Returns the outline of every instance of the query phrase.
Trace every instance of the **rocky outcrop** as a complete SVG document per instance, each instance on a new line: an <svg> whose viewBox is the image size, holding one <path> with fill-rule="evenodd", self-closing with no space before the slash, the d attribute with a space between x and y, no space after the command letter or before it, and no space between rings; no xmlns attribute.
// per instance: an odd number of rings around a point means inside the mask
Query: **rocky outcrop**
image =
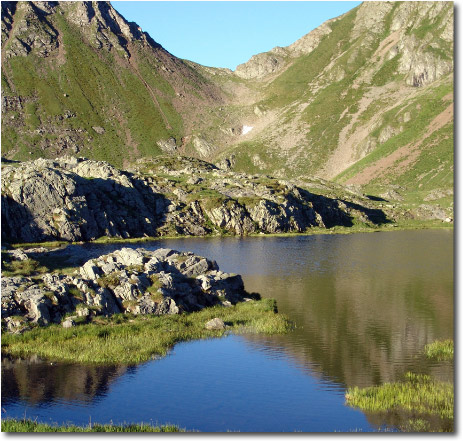
<svg viewBox="0 0 463 441"><path fill-rule="evenodd" d="M2 175L2 225L9 240L30 242L58 238L71 241L84 240L105 235L127 237L139 234L156 235L156 216L162 212L166 203L165 198L143 187L142 182L132 180L126 175L108 164L91 161L65 160L56 162L44 160L38 160L31 163L27 163L17 168L4 168Z"/></svg>
<svg viewBox="0 0 463 441"><path fill-rule="evenodd" d="M200 157L205 158L206 158L211 155L211 154L215 149L215 147L209 143L209 142L202 138L195 136L192 139L192 143L195 150L196 150Z"/></svg>
<svg viewBox="0 0 463 441"><path fill-rule="evenodd" d="M238 76L245 79L262 78L272 73L279 71L285 64L285 57L287 53L285 49L277 47L270 51L252 56L250 60L245 63L238 65L234 73Z"/></svg>
<svg viewBox="0 0 463 441"><path fill-rule="evenodd" d="M301 38L292 44L286 47L276 47L268 52L260 53L253 56L246 62L237 66L234 73L238 77L246 79L261 79L269 75L276 73L284 68L299 56L311 53L319 44L323 38L331 32L331 23L338 19L333 19L324 23Z"/></svg>
<svg viewBox="0 0 463 441"><path fill-rule="evenodd" d="M171 154L176 153L177 149L176 141L175 138L171 137L169 138L164 140L160 140L156 143L162 151L166 153Z"/></svg>
<svg viewBox="0 0 463 441"><path fill-rule="evenodd" d="M5 57L26 56L32 51L38 56L44 58L48 57L50 53L58 48L58 32L46 18L53 6L53 2L6 2L5 7L2 1L2 44L7 41L9 42L8 47L5 51ZM22 16L21 25L13 27L13 15Z"/></svg>
<svg viewBox="0 0 463 441"><path fill-rule="evenodd" d="M8 242L36 242L48 240L87 241L103 236L122 238L179 234L199 236L227 233L242 235L253 233L303 232L313 227L330 227L336 225L352 225L353 218L372 224L386 222L384 214L377 210L351 202L338 200L311 193L291 183L266 176L241 174L223 170L203 161L179 157L170 157L141 161L129 172L121 171L104 162L66 157L54 160L40 160L2 166L2 239Z"/></svg>
<svg viewBox="0 0 463 441"><path fill-rule="evenodd" d="M33 323L43 326L53 323L62 323L63 327L73 327L77 322L101 315L108 316L116 313L149 314L161 315L197 311L209 306L218 305L228 306L244 300L250 296L245 292L241 276L220 271L215 262L189 252L183 253L168 249L151 250L123 248L113 252L88 261L72 275L44 274L33 277L2 277L1 285L2 311L2 324L10 331L15 332L26 329ZM12 252L10 257L14 261L16 257Z"/></svg>
<svg viewBox="0 0 463 441"><path fill-rule="evenodd" d="M2 2L2 43L10 39L9 48L4 52L7 58L15 56L25 56L32 52L41 57L46 57L59 47L58 32L47 18L48 15L60 13L71 23L80 27L85 35L95 48L100 49L104 48L108 50L114 49L127 58L131 56L127 46L130 41L137 41L147 46L160 47L134 23L129 23L107 2L60 2L24 1L22 2ZM21 25L13 28L12 23L14 14L18 17L22 17Z"/></svg>

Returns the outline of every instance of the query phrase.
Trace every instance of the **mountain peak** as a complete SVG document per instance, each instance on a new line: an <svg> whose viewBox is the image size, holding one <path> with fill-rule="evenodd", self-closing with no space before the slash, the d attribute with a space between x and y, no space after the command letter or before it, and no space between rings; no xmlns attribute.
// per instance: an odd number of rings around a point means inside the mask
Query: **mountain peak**
<svg viewBox="0 0 463 441"><path fill-rule="evenodd" d="M67 22L78 27L83 35L93 47L97 49L116 50L122 56L126 58L130 57L129 42L136 42L155 48L162 48L155 41L136 24L128 22L111 6L110 2L101 1L87 2L51 2L31 1L29 2L2 2L2 45L8 43L8 47L5 51L5 57L18 56L25 56L31 51L42 57L47 57L53 51L59 47L59 32L51 23L48 17L60 15ZM13 16L21 20L21 25L13 28Z"/></svg>

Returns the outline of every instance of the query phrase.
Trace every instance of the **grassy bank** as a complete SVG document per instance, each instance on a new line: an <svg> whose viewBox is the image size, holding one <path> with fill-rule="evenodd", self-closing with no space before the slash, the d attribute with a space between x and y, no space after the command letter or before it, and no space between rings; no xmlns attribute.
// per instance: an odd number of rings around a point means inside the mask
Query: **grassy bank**
<svg viewBox="0 0 463 441"><path fill-rule="evenodd" d="M66 329L57 324L42 328L37 328L20 335L2 333L2 353L14 356L28 357L34 355L48 360L103 364L133 364L146 361L156 356L163 355L178 342L222 336L225 332L242 333L284 333L290 330L292 325L286 316L276 313L276 302L270 298L245 302L229 307L211 307L195 313L176 315L150 316L134 316L127 314L118 314L108 318L95 317L91 323ZM227 326L225 330L205 330L205 323L215 317L221 318Z"/></svg>
<svg viewBox="0 0 463 441"><path fill-rule="evenodd" d="M6 419L2 419L1 426L2 432L185 432L185 430L173 425L154 426L149 424L138 424L118 425L108 424L104 425L98 424L90 424L87 426L63 425L62 426L45 424L26 419L22 420L8 418Z"/></svg>
<svg viewBox="0 0 463 441"><path fill-rule="evenodd" d="M374 226L368 227L360 225L354 225L351 227L339 226L335 226L331 228L313 227L309 231L302 233L277 233L261 234L257 233L249 234L249 237L285 237L302 236L339 234L345 235L359 233L367 233L384 232L399 231L436 229L453 230L453 225L439 221L424 221L406 222L391 224L386 224L382 226Z"/></svg>

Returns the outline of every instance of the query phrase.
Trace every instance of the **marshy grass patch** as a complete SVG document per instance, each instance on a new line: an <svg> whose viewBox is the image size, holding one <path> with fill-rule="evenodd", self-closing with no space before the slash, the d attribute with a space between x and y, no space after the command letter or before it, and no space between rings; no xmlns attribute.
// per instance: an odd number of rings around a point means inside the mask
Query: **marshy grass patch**
<svg viewBox="0 0 463 441"><path fill-rule="evenodd" d="M29 242L12 244L11 247L15 249L42 247L46 248L50 248L50 249L62 247L67 245L71 242L65 241L44 241L42 242Z"/></svg>
<svg viewBox="0 0 463 441"><path fill-rule="evenodd" d="M353 387L348 389L346 396L346 401L348 405L372 412L386 412L398 410L403 410L424 415L436 415L444 419L448 419L453 420L454 406L454 388L452 383L436 381L427 375L419 374L408 372L405 376L403 381L364 388Z"/></svg>
<svg viewBox="0 0 463 441"><path fill-rule="evenodd" d="M436 341L425 346L424 352L426 357L431 360L440 361L452 361L454 358L454 344L453 340L447 339L449 340Z"/></svg>
<svg viewBox="0 0 463 441"><path fill-rule="evenodd" d="M4 333L2 337L2 354L25 357L36 355L47 360L100 364L134 364L147 361L159 355L163 356L178 342L223 336L225 332L242 333L265 333L269 334L286 333L294 326L285 315L276 313L276 302L272 298L239 303L230 307L214 306L194 313L175 315L142 315L118 314L107 318L99 317L87 324L64 329L61 325L51 325L47 327L39 327L20 335ZM205 330L205 323L216 317L228 324L225 330Z"/></svg>
<svg viewBox="0 0 463 441"><path fill-rule="evenodd" d="M428 375L407 372L402 381L364 388L352 387L345 394L346 402L349 406L356 407L364 411L393 413L404 411L410 415L406 423L401 429L406 432L424 432L433 431L429 420L439 418L443 422L440 431L453 431L454 411L454 382L439 381ZM454 349L453 339L434 342L425 346L423 353L427 359L440 361L453 361Z"/></svg>

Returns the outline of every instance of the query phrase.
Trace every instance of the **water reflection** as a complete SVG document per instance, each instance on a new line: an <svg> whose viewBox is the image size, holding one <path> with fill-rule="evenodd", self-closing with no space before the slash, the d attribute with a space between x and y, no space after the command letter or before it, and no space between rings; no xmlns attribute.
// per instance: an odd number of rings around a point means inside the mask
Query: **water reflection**
<svg viewBox="0 0 463 441"><path fill-rule="evenodd" d="M59 400L68 401L78 401L84 403L91 403L106 395L114 380L134 369L123 366L102 366L80 365L64 363L51 363L36 358L26 359L18 359L2 358L2 406L19 400L31 405L45 405Z"/></svg>
<svg viewBox="0 0 463 441"><path fill-rule="evenodd" d="M265 338L254 336L248 338L255 343L281 348L309 370L315 369L325 376L348 386L365 386L398 380L406 370L420 371L428 368L420 355L424 345L438 339L453 337L453 284L452 235L432 232L408 232L404 234L382 234L342 237L343 240L329 240L329 247L317 247L314 259L302 249L297 252L299 275L275 274L276 268L271 268L272 275L247 275L245 279L247 289L260 291L277 298L280 311L284 311L297 321L298 328L290 335ZM292 268L291 254L286 254L286 265ZM307 263L302 269L302 261Z"/></svg>
<svg viewBox="0 0 463 441"><path fill-rule="evenodd" d="M115 421L140 421L139 406L148 405L150 412L163 422L167 421L202 430L272 430L265 420L285 402L288 425L274 425L275 430L340 430L377 427L385 423L400 425L408 416L397 413L392 416L367 415L368 422L357 419L359 414L343 406L344 389L350 386L367 386L401 379L406 371L429 373L442 380L453 378L453 367L448 364L427 362L421 355L424 345L435 340L453 337L453 233L445 231L414 231L389 233L278 238L234 238L166 240L132 245L153 249L163 247L192 251L217 261L222 270L242 274L247 290L277 299L280 311L289 315L298 325L293 333L279 336L250 335L210 342L190 343L174 348L174 356L130 370L124 367L92 367L2 362L2 406L21 401L31 404L65 401L90 406L93 415L98 415L100 407L115 409L109 418ZM74 246L76 259L86 260L124 245ZM124 403L131 397L136 404L131 420ZM252 402L261 414L255 415L249 405L250 392L259 398ZM275 387L275 381L292 384L289 391ZM341 420L343 425L334 428L330 421ZM304 413L311 413L318 416L308 420ZM224 411L234 405L233 416ZM187 397L180 404L177 395ZM215 400L211 408L210 396Z"/></svg>

